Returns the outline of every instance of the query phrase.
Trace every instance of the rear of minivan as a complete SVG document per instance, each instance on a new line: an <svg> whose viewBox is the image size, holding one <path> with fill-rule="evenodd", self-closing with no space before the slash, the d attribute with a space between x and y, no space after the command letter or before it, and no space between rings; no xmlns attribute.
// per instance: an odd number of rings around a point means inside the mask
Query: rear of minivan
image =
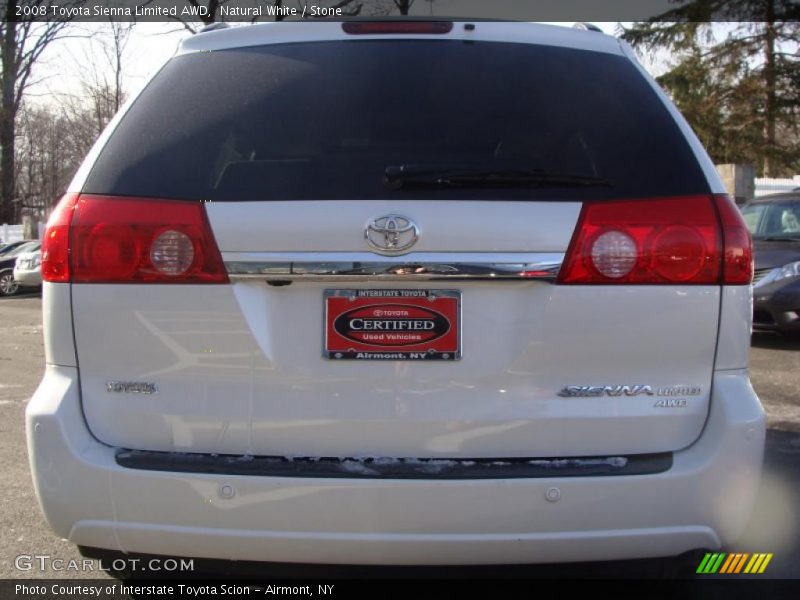
<svg viewBox="0 0 800 600"><path fill-rule="evenodd" d="M282 23L210 32L190 39L108 127L49 222L42 260L47 372L27 411L29 450L37 493L53 530L81 546L119 551L226 559L317 563L430 564L543 562L663 556L730 543L744 530L757 486L764 440L764 413L748 379L752 260L748 232L691 129L621 42L603 34L522 23L360 22Z"/></svg>

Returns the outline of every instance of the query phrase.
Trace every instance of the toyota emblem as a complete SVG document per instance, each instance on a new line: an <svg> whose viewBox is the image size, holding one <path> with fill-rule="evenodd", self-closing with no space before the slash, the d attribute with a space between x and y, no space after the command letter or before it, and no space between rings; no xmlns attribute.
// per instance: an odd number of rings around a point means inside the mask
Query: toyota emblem
<svg viewBox="0 0 800 600"><path fill-rule="evenodd" d="M416 242L419 236L419 228L413 220L399 215L387 215L373 219L367 223L365 230L365 238L370 247L378 253L390 255L401 254L408 251Z"/></svg>

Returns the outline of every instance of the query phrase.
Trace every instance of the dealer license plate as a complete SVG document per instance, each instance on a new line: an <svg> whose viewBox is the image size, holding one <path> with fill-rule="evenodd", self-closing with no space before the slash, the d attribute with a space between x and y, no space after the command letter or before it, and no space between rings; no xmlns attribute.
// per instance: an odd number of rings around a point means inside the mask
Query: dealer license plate
<svg viewBox="0 0 800 600"><path fill-rule="evenodd" d="M364 289L358 290L325 290L325 330L324 357L337 360L456 360L460 358L460 314L461 292L453 290L411 290Z"/></svg>

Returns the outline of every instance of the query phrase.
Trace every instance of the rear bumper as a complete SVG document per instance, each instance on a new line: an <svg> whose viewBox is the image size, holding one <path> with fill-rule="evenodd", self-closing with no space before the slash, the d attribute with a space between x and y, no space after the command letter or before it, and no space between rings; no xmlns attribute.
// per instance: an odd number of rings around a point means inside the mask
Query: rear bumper
<svg viewBox="0 0 800 600"><path fill-rule="evenodd" d="M658 474L606 477L452 480L332 479L184 473L128 469L117 464L114 449L96 441L87 430L81 409L75 368L48 366L45 378L29 404L27 418L29 452L36 491L47 520L57 533L80 545L129 552L222 559L335 564L487 564L621 559L673 555L697 548L716 548L736 540L747 524L759 481L765 434L765 417L744 369L715 373L710 415L702 436L691 446L674 454L673 468ZM546 493L557 487L559 500L547 500Z"/></svg>

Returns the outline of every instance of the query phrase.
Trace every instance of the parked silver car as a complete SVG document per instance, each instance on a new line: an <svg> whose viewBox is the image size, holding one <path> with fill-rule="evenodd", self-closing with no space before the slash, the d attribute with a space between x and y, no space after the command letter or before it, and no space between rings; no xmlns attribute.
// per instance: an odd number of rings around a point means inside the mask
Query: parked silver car
<svg viewBox="0 0 800 600"><path fill-rule="evenodd" d="M0 256L0 297L13 295L18 292L20 285L15 279L14 274L14 270L17 259L21 255L39 250L41 246L41 242L33 240L17 246L10 251ZM37 285L41 285L41 280Z"/></svg>
<svg viewBox="0 0 800 600"><path fill-rule="evenodd" d="M42 285L41 264L41 249L20 254L17 258L13 271L14 281L21 287L38 287Z"/></svg>

